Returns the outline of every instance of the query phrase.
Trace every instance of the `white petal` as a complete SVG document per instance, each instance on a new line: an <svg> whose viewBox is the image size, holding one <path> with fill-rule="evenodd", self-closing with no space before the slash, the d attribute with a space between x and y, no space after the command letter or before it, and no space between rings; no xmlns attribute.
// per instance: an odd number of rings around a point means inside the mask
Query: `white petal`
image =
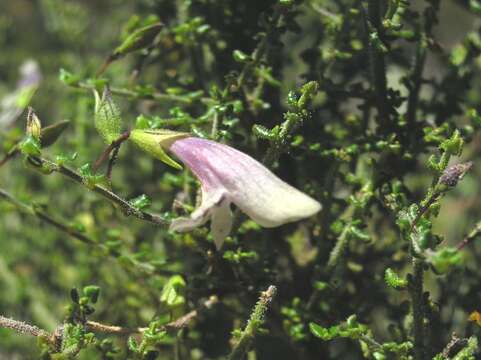
<svg viewBox="0 0 481 360"><path fill-rule="evenodd" d="M178 140L172 144L171 149L194 173L206 188L215 189L224 189L230 200L256 222L265 227L273 227L312 216L321 209L321 204L315 200L281 180L263 165L249 156L228 146L207 140L192 137Z"/></svg>
<svg viewBox="0 0 481 360"><path fill-rule="evenodd" d="M202 200L201 204L197 209L193 211L190 217L180 217L172 221L169 230L173 231L184 232L189 231L193 229L206 223L210 218L212 214L213 209L220 204L225 197L225 193L223 191L211 192L205 191L203 188L202 195Z"/></svg>
<svg viewBox="0 0 481 360"><path fill-rule="evenodd" d="M230 201L223 199L220 204L215 206L212 210L211 223L211 233L213 237L214 242L218 251L222 246L223 242L230 232L231 230L233 221L232 214L230 207Z"/></svg>

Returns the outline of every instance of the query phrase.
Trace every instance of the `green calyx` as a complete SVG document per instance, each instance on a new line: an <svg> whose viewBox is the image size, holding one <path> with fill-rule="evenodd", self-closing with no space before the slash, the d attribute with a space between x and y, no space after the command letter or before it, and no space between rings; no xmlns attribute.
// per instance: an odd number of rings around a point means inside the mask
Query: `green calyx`
<svg viewBox="0 0 481 360"><path fill-rule="evenodd" d="M178 169L182 169L182 166L168 156L164 150L165 148L169 148L171 144L177 140L190 136L190 134L168 130L166 130L135 129L131 131L129 139L131 140L140 148L168 165Z"/></svg>

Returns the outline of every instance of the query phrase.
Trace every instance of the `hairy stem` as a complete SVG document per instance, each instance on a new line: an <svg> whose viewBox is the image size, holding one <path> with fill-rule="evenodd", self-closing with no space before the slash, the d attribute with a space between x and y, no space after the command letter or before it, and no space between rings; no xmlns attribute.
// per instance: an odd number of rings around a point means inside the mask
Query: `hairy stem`
<svg viewBox="0 0 481 360"><path fill-rule="evenodd" d="M412 306L413 325L414 347L414 360L424 360L426 352L425 350L424 327L424 312L423 289L423 281L424 265L422 260L414 257L412 261L413 269L412 280L410 286L410 291Z"/></svg>
<svg viewBox="0 0 481 360"><path fill-rule="evenodd" d="M125 215L129 216L132 215L141 220L149 222L158 225L165 225L169 223L169 221L159 215L143 211L136 208L132 204L115 193L98 184L91 186L86 185L82 176L73 170L65 166L56 164L56 163L40 157L29 157L30 163L37 168L43 168L53 172L56 172L72 180L77 183L90 189L121 208Z"/></svg>
<svg viewBox="0 0 481 360"><path fill-rule="evenodd" d="M228 358L230 360L238 360L243 359L244 355L248 352L255 338L259 329L263 324L265 320L265 314L277 291L275 286L271 285L264 293L263 291L251 315L245 328L242 332L237 342Z"/></svg>

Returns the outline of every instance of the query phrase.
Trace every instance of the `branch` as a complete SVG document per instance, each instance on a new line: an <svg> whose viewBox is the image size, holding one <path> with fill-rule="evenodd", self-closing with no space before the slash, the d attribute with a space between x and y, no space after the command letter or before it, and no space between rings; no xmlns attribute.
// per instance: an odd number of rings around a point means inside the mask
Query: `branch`
<svg viewBox="0 0 481 360"><path fill-rule="evenodd" d="M362 5L361 8L363 11L365 19L365 29L368 40L369 52L369 58L371 77L371 83L375 94L377 111L378 111L379 121L380 125L389 125L389 105L387 95L386 64L383 52L374 44L374 40L370 39L372 31L375 31L378 36L378 41L382 42L383 38L381 20L380 0L369 0L368 3L367 15Z"/></svg>
<svg viewBox="0 0 481 360"><path fill-rule="evenodd" d="M116 259L125 258L126 254L114 251L113 253L110 249L103 244L89 237L83 233L76 230L71 226L53 217L44 211L32 204L21 202L12 195L3 189L0 188L0 198L5 200L16 207L20 211L28 215L34 216L38 218L42 221L52 226L74 238L86 244L94 247L102 251L102 253L107 254ZM151 274L154 272L154 268L148 263L136 262L134 264L136 269L145 274Z"/></svg>
<svg viewBox="0 0 481 360"><path fill-rule="evenodd" d="M52 333L33 325L20 321L5 317L0 314L0 328L6 328L11 329L21 334L30 335L36 337L43 337L50 343L55 346L59 343L58 339L62 337L61 330L63 327L62 325L58 326L54 332ZM195 318L196 318L201 310L210 308L218 302L218 296L212 295L208 300L204 302L200 308L192 311L172 322L163 325L163 329L172 331L181 329L185 327ZM126 328L118 326L107 325L93 321L88 321L84 324L89 331L122 335L124 334L141 333L149 329L147 328Z"/></svg>
<svg viewBox="0 0 481 360"><path fill-rule="evenodd" d="M177 102L187 104L191 104L192 100L186 97L175 95L161 93L159 92L155 92L151 94L142 94L138 92L123 88L109 87L112 94L119 96L137 99L141 99L162 101L166 101ZM88 84L84 82L80 82L71 86L81 89L90 90L90 91L95 89L96 86Z"/></svg>
<svg viewBox="0 0 481 360"><path fill-rule="evenodd" d="M244 330L240 335L239 339L228 358L230 360L238 360L243 359L244 355L248 352L254 339L265 320L265 314L277 291L275 286L271 285L266 291L262 292L260 297L256 305Z"/></svg>
<svg viewBox="0 0 481 360"><path fill-rule="evenodd" d="M411 297L413 321L414 349L414 360L423 360L426 358L425 343L424 337L425 333L424 322L424 310L423 287L423 283L424 265L423 260L413 257L413 273L411 278L409 290Z"/></svg>
<svg viewBox="0 0 481 360"><path fill-rule="evenodd" d="M205 309L209 309L218 302L218 296L212 295L208 300L203 303L199 309L193 310L181 317L162 326L161 329L162 330L172 331L179 330L186 327L189 323L197 317L200 312ZM148 330L148 327L129 328L118 326L112 325L108 325L93 321L87 321L86 324L87 328L92 331L97 332L116 334L120 335L138 333L142 333Z"/></svg>
<svg viewBox="0 0 481 360"><path fill-rule="evenodd" d="M461 242L456 246L457 250L461 250L466 246L476 239L481 233L481 221L475 225L475 226Z"/></svg>
<svg viewBox="0 0 481 360"><path fill-rule="evenodd" d="M115 193L98 184L87 186L82 176L73 170L65 166L57 164L49 160L40 157L32 156L28 158L30 163L30 164L40 169L46 169L52 172L56 172L97 193L115 205L118 205L126 216L132 215L141 220L149 222L158 225L166 225L170 222L160 215L147 212L134 207L130 202L124 199Z"/></svg>
<svg viewBox="0 0 481 360"><path fill-rule="evenodd" d="M0 314L0 328L6 328L11 329L19 333L33 336L38 337L43 337L48 339L51 337L50 333L45 330L41 329L36 326L28 324L24 322L5 317Z"/></svg>

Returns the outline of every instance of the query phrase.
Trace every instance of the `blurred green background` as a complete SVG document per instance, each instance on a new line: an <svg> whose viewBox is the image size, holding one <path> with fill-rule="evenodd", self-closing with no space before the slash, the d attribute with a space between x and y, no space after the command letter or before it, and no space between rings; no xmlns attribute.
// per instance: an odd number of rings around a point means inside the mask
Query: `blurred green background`
<svg viewBox="0 0 481 360"><path fill-rule="evenodd" d="M92 319L131 327L147 325L155 316L167 319L191 310L213 293L231 296L201 318L187 341L191 343L183 358L217 358L229 352L230 331L235 327L242 327L260 291L274 279L281 283L302 279L305 283L281 293L278 308L291 306L294 292L308 286L315 271L304 240L296 240L300 230L293 226L281 231L269 230L263 239L255 225L248 223L243 229L243 248L263 254L260 262L209 278L210 259L205 248L195 245L196 239L207 235L175 238L164 230L131 217L127 218L102 198L57 174L44 176L23 161L21 155L0 168L0 188L7 190L19 200L31 203L107 244L111 249L128 255L116 259L76 240L31 216L23 214L6 202L0 200L0 314L23 320L52 332L64 320L70 300L69 289L94 284L101 288L101 296ZM128 24L155 16L171 28L189 21L188 9L200 13L211 28L205 38L197 34L192 46L174 39L183 32L165 37L139 77L132 80L132 72L142 61L142 55L130 56L112 64L105 74L112 86L129 87L134 83L152 85L161 92L181 86L185 91L207 90L213 83L221 87L228 72L240 69L231 59L233 48L251 52L257 42L255 35L261 27L256 16L271 8L273 1L248 1L234 5L234 1L90 0L1 0L0 5L0 102L15 90L21 65L30 59L37 63L43 78L30 104L45 126L67 118L71 124L59 141L45 152L52 158L56 155L77 156L72 166L78 167L97 158L105 146L93 127L94 99L91 91L68 86L58 79L61 68L83 78L92 77L125 34ZM151 212L169 212L177 193L187 185L191 202L195 194L196 181L186 172L179 172L151 159L130 145L124 145L114 172L113 190L129 200L145 193L152 199ZM240 119L250 125L257 121L270 126L279 123L285 110L284 99L290 89L303 83L302 75L308 69L299 54L316 39L320 14L303 4L297 18L303 32L288 34L282 38L283 46L278 55L286 58L274 74L282 83L265 92L270 104ZM481 217L480 151L481 134L475 133L458 161L471 160L475 166L459 186L447 196L434 225L434 232L444 235L444 244L456 244ZM452 319L450 331L464 332L469 314L481 301L478 264L481 245L476 244L465 252L467 280L453 279L449 292L460 298L444 299L443 317ZM447 51L456 47L468 32L480 26L480 18L469 14L458 1L442 1L437 39ZM125 127L133 127L139 114L171 118L173 108L180 107L197 120L204 112L202 105L185 106L171 101L133 100L113 96L122 111ZM0 359L20 359L39 358L36 339L0 328ZM187 301L174 315L159 298L168 277L180 273L188 281ZM423 152L406 175L405 184L416 199L421 198L433 179L424 166L429 154ZM258 359L274 359L275 350L284 353L279 359L300 357L302 345L278 343L279 334L261 341ZM382 241L396 242L396 231L388 228L386 214L376 209L368 226L375 247L382 248ZM25 111L17 120L0 128L0 148L3 154L24 135ZM232 126L231 142L260 159L266 147L250 139L248 131ZM286 260L273 247L289 248L287 236L302 250L293 256L310 264L293 277ZM313 351L339 359L360 358L360 349L347 348L350 355L341 354L347 343L341 341L328 351L320 345ZM480 61L477 57L473 85L464 101L477 109L481 102ZM385 309L373 305L369 310L372 329L382 338L387 324ZM439 76L445 69L435 56L428 56L425 71L426 78ZM389 87L405 91L399 80L404 71L401 66L388 66ZM177 360L176 337L165 339L160 358ZM206 71L196 72L190 51L203 51ZM429 273L425 286L435 297L442 292L435 276ZM369 290L355 280L355 275L343 296ZM82 359L101 358L102 350L91 348L82 353ZM119 347L118 358L129 358L123 337L114 340ZM288 159L279 172L289 180L299 181L290 171ZM382 282L383 266L365 263L378 273L373 281ZM390 295L391 306L397 306L406 299L406 295ZM323 168L314 168L304 159L307 169L323 178ZM347 101L340 106L348 112L355 108L355 103ZM239 13L231 18L223 12L231 7ZM320 250L328 254L332 244L323 244ZM468 121L460 116L455 125L464 126ZM424 1L411 2L414 9L424 6ZM137 269L146 263L149 275ZM388 260L400 264L404 256ZM410 54L413 46L407 45L403 49ZM384 302L376 292L377 305ZM217 50L209 53L206 43ZM299 185L316 181L313 177ZM236 291L245 291L238 299ZM199 75L203 75L209 80L203 82ZM400 265L403 274L409 269ZM336 191L343 198L343 189ZM280 236L284 242L275 243Z"/></svg>

